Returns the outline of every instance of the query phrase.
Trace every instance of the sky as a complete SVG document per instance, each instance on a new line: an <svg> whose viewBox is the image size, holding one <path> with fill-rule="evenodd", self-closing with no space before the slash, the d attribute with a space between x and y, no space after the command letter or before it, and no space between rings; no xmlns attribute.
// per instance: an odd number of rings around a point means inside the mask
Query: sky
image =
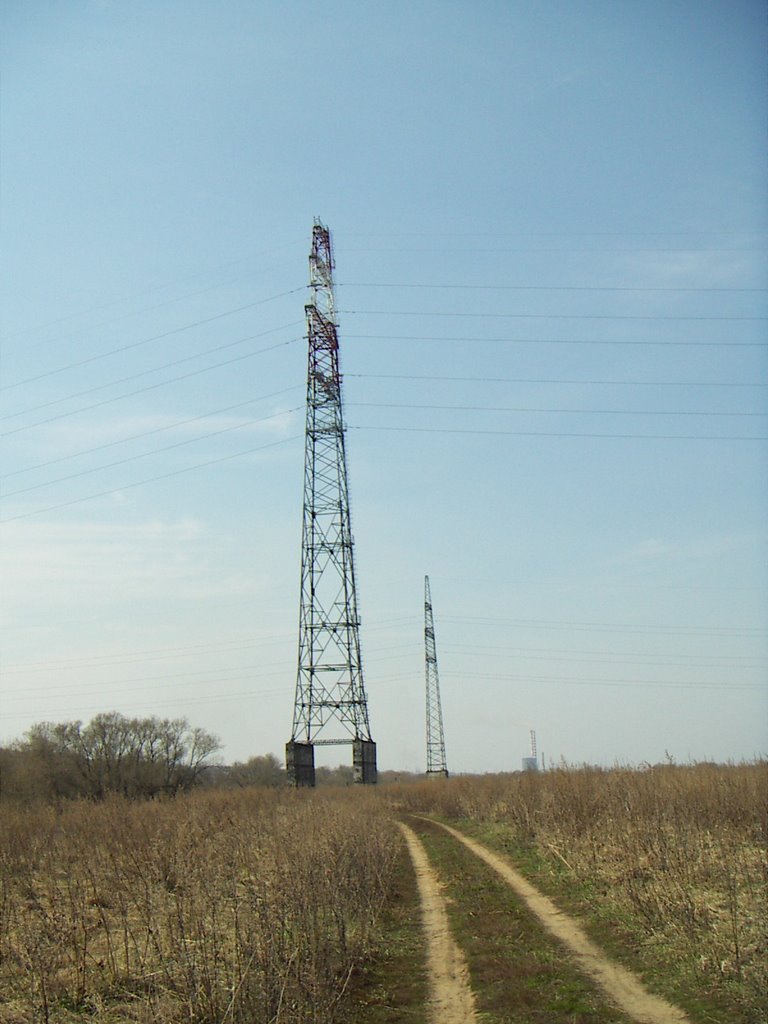
<svg viewBox="0 0 768 1024"><path fill-rule="evenodd" d="M380 769L425 770L424 576L430 576L448 768L453 773L519 770L533 729L546 765L749 760L768 752L768 449L766 153L768 20L763 2L415 0L385 4L185 0L6 0L0 14L0 744L15 741L37 722L87 720L99 713L186 718L219 736L226 763L272 752L282 758L291 728L297 667L309 246L315 217L332 232L365 689ZM344 749L326 748L317 763L347 763Z"/></svg>

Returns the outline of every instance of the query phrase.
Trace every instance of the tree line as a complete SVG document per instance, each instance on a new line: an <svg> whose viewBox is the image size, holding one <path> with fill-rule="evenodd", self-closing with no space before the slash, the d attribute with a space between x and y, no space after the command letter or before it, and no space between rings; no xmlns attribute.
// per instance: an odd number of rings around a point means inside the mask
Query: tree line
<svg viewBox="0 0 768 1024"><path fill-rule="evenodd" d="M22 739L0 749L0 800L57 802L69 799L102 799L113 793L136 799L172 796L203 786L210 788L281 787L288 783L282 762L273 754L257 755L225 766L216 756L221 749L220 739L200 728L192 727L186 718L164 719L156 717L130 718L113 711L97 715L87 724L77 721L58 723L44 722L34 725ZM354 770L348 764L335 767L317 767L316 780L318 785L352 786ZM408 773L383 773L382 782L389 775L403 782Z"/></svg>
<svg viewBox="0 0 768 1024"><path fill-rule="evenodd" d="M218 738L200 728L190 726L188 719L128 718L114 711L97 715L86 725L79 721L56 723L45 722L34 725L22 739L0 750L0 799L31 800L39 799L52 801L71 798L103 799L107 794L118 793L131 798L143 798L177 794L200 784L206 772L214 766L214 756L221 747Z"/></svg>

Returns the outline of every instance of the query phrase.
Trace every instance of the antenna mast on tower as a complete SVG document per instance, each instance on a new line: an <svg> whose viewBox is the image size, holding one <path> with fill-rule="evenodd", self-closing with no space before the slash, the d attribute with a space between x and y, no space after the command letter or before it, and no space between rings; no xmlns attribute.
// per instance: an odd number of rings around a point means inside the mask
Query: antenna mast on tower
<svg viewBox="0 0 768 1024"><path fill-rule="evenodd" d="M308 361L298 669L292 734L285 751L288 779L296 786L315 786L314 746L352 744L355 782L376 783L376 746L371 737L361 661L358 614L350 516L333 278L334 263L329 229L315 221L309 260L311 301L305 306L308 336Z"/></svg>
<svg viewBox="0 0 768 1024"><path fill-rule="evenodd" d="M425 641L426 709L427 773L427 777L448 777L447 769L436 651L436 645L429 577L425 575Z"/></svg>

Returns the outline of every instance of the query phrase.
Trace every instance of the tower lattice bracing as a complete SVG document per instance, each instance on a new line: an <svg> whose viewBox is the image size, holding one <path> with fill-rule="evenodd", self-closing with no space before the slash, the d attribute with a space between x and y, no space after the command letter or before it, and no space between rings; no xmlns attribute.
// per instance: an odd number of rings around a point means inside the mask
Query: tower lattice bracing
<svg viewBox="0 0 768 1024"><path fill-rule="evenodd" d="M285 749L288 778L296 786L315 785L314 746L352 744L355 782L372 783L376 782L376 747L371 738L361 656L353 545L350 517L338 336L334 301L332 245L329 230L317 221L314 226L309 260L311 300L306 309L308 340L308 363L298 667L292 735Z"/></svg>
<svg viewBox="0 0 768 1024"><path fill-rule="evenodd" d="M425 575L425 659L426 681L426 732L427 754L427 777L448 777L445 749L444 733L439 683L434 624L429 577Z"/></svg>

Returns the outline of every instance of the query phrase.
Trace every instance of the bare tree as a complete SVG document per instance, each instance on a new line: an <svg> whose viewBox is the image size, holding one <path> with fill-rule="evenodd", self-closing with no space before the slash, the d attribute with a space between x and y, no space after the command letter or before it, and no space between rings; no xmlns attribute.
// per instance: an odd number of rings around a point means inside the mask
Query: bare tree
<svg viewBox="0 0 768 1024"><path fill-rule="evenodd" d="M100 799L110 792L118 792L131 797L147 797L163 793L174 794L195 786L205 771L214 764L213 757L220 748L220 740L203 729L191 726L186 718L168 719L150 718L130 719L116 712L98 714L86 727L79 721L64 723L40 723L32 727L21 742L14 745L12 758L5 757L6 769L18 783L21 765L26 766L28 779L36 778L38 795L50 798L81 796ZM6 781L4 789L7 796L19 787Z"/></svg>
<svg viewBox="0 0 768 1024"><path fill-rule="evenodd" d="M236 762L231 765L226 774L226 783L240 787L252 786L280 787L286 783L286 773L281 763L275 755L270 753L265 755L254 756L243 762Z"/></svg>

